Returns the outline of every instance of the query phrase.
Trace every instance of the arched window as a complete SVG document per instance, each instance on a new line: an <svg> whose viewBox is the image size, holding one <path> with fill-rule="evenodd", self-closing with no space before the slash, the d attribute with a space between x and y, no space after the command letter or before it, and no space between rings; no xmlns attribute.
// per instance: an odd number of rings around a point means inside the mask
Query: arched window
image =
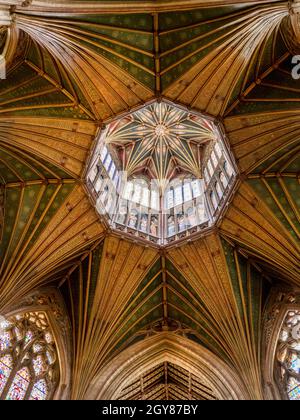
<svg viewBox="0 0 300 420"><path fill-rule="evenodd" d="M93 166L89 173L89 178L92 183L94 182L99 171L99 167L96 165L94 166Z"/></svg>
<svg viewBox="0 0 300 420"><path fill-rule="evenodd" d="M56 347L50 328L46 314L42 312L28 312L28 313L15 316L0 322L0 400L45 400L51 398L55 390L59 377L59 371Z"/></svg>
<svg viewBox="0 0 300 420"><path fill-rule="evenodd" d="M231 177L232 176L234 172L232 167L226 160L224 163L224 169L227 174L230 179Z"/></svg>
<svg viewBox="0 0 300 420"><path fill-rule="evenodd" d="M129 200L131 200L132 195L133 191L133 183L130 181L128 181L125 186L123 195L124 199Z"/></svg>
<svg viewBox="0 0 300 420"><path fill-rule="evenodd" d="M300 310L290 310L287 315L283 323L279 338L276 357L280 367L280 372L279 372L282 382L285 386L288 397L291 400L300 400Z"/></svg>
<svg viewBox="0 0 300 420"><path fill-rule="evenodd" d="M130 211L128 219L128 226L135 229L137 228L138 220L139 213L137 209L133 208Z"/></svg>
<svg viewBox="0 0 300 420"><path fill-rule="evenodd" d="M142 194L142 187L140 183L136 182L134 182L134 188L132 197L132 201L135 203L140 203Z"/></svg>
<svg viewBox="0 0 300 420"><path fill-rule="evenodd" d="M159 192L157 190L153 189L151 191L151 200L150 204L151 208L155 210L159 210L160 206Z"/></svg>
<svg viewBox="0 0 300 420"><path fill-rule="evenodd" d="M222 152L220 145L217 143L215 145L214 151L215 150L216 154L220 160L220 157L221 159L223 153Z"/></svg>
<svg viewBox="0 0 300 420"><path fill-rule="evenodd" d="M223 192L220 186L219 182L215 182L215 188L219 199L221 199L223 195Z"/></svg>
<svg viewBox="0 0 300 420"><path fill-rule="evenodd" d="M209 173L209 177L212 177L214 172L212 165L210 160L208 160L207 164L207 168Z"/></svg>
<svg viewBox="0 0 300 420"><path fill-rule="evenodd" d="M107 154L107 155L104 162L104 166L108 172L111 162L112 162L112 158L111 158L110 154Z"/></svg>
<svg viewBox="0 0 300 420"><path fill-rule="evenodd" d="M172 187L170 187L166 194L166 208L169 209L173 208L174 206L174 188Z"/></svg>
<svg viewBox="0 0 300 420"><path fill-rule="evenodd" d="M111 179L113 179L115 174L116 168L115 164L113 163L115 162L112 162L109 170L109 175Z"/></svg>
<svg viewBox="0 0 300 420"><path fill-rule="evenodd" d="M220 181L222 184L224 189L226 189L228 185L228 183L227 179L222 171L221 173L220 171L219 177Z"/></svg>

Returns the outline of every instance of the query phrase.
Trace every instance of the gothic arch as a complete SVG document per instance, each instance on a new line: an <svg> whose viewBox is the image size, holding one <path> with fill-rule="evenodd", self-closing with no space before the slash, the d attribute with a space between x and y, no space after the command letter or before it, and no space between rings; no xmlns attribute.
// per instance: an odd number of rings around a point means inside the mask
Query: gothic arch
<svg viewBox="0 0 300 420"><path fill-rule="evenodd" d="M91 384L84 399L99 400L119 399L121 390L133 380L149 370L162 363L167 362L177 365L191 373L202 380L205 385L214 390L214 393L217 399L232 400L247 399L247 394L242 384L236 374L218 358L205 348L183 337L170 332L163 332L147 338L141 342L135 344L122 352L107 364Z"/></svg>
<svg viewBox="0 0 300 420"><path fill-rule="evenodd" d="M1 314L5 319L30 313L42 313L46 315L52 335L54 339L57 354L59 370L59 379L51 399L56 400L63 400L69 398L71 381L71 343L70 326L63 299L59 291L53 288L44 288L35 291L27 296L17 305L16 305L6 312Z"/></svg>

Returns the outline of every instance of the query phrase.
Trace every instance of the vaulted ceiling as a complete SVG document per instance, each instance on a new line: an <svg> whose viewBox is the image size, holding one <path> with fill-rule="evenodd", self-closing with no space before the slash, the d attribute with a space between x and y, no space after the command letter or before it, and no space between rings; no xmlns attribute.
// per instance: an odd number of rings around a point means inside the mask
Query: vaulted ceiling
<svg viewBox="0 0 300 420"><path fill-rule="evenodd" d="M0 256L0 311L4 312L19 299L38 287L48 284L58 285L65 298L73 328L73 398L83 398L91 381L111 359L154 331L167 330L184 336L208 349L239 374L251 399L262 398L260 369L261 316L269 288L278 281L300 286L300 99L300 84L292 76L292 58L300 49L300 45L291 23L292 7L288 1L183 0L147 1L32 1L12 7L12 23L6 35L7 78L0 81L0 181L4 194ZM223 122L230 147L237 161L240 173L239 187L218 227L209 236L165 250L159 250L113 236L101 223L84 190L82 177L89 154L103 121L160 96L209 114ZM171 386L177 398L181 391Z"/></svg>

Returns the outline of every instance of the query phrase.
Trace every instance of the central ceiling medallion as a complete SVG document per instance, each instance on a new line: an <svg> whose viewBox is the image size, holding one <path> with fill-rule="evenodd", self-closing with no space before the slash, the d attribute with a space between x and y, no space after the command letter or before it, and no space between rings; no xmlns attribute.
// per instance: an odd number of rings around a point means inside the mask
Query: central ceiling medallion
<svg viewBox="0 0 300 420"><path fill-rule="evenodd" d="M205 231L215 223L225 205L236 180L236 167L225 143L221 125L212 118L165 100L153 101L118 118L106 122L99 133L99 137L86 171L86 182L88 191L98 212L111 228L123 234L133 236L163 246Z"/></svg>

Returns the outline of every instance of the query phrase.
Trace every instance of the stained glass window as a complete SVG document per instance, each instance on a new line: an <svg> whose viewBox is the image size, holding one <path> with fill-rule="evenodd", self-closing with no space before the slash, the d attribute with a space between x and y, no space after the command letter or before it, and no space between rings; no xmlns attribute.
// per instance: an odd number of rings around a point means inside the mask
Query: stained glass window
<svg viewBox="0 0 300 420"><path fill-rule="evenodd" d="M95 188L96 192L99 192L101 188L101 186L103 182L103 178L100 176L97 180L95 184Z"/></svg>
<svg viewBox="0 0 300 420"><path fill-rule="evenodd" d="M300 310L289 311L283 323L279 337L276 356L277 356L277 362L279 366L280 377L283 384L285 384L288 397L291 400L300 400Z"/></svg>
<svg viewBox="0 0 300 420"><path fill-rule="evenodd" d="M141 199L142 187L139 183L135 183L134 186L134 192L132 197L132 201L136 203L139 203Z"/></svg>
<svg viewBox="0 0 300 420"><path fill-rule="evenodd" d="M142 191L141 204L146 207L148 207L149 206L150 192L148 188L146 187L144 187Z"/></svg>
<svg viewBox="0 0 300 420"><path fill-rule="evenodd" d="M184 183L183 188L184 202L188 202L188 201L192 200L192 194L191 185L189 181L188 183Z"/></svg>
<svg viewBox="0 0 300 420"><path fill-rule="evenodd" d="M108 170L110 165L112 161L112 159L110 155L108 154L107 154L104 164L104 166L108 172Z"/></svg>
<svg viewBox="0 0 300 420"><path fill-rule="evenodd" d="M216 143L215 145L215 149L216 155L219 157L217 158L221 158L222 154L222 151L220 146L219 143Z"/></svg>
<svg viewBox="0 0 300 420"><path fill-rule="evenodd" d="M217 167L219 160L216 155L214 151L212 151L211 158L213 165L215 168Z"/></svg>
<svg viewBox="0 0 300 420"><path fill-rule="evenodd" d="M4 355L0 360L0 396L2 392L10 375L13 365L13 360L11 356L9 355Z"/></svg>
<svg viewBox="0 0 300 420"><path fill-rule="evenodd" d="M174 192L174 202L175 206L181 204L183 201L183 195L182 186L180 183L179 185L175 187Z"/></svg>
<svg viewBox="0 0 300 420"><path fill-rule="evenodd" d="M232 167L226 160L224 163L224 169L225 171L228 175L230 177L232 176L234 172Z"/></svg>
<svg viewBox="0 0 300 420"><path fill-rule="evenodd" d="M168 191L166 195L166 208L168 209L172 209L170 208L174 207L174 189L172 186Z"/></svg>
<svg viewBox="0 0 300 420"><path fill-rule="evenodd" d="M212 191L211 190L210 196L211 202L213 206L213 207L215 210L218 206L218 204L215 193Z"/></svg>
<svg viewBox="0 0 300 420"><path fill-rule="evenodd" d="M157 210L159 209L159 195L158 191L157 191L153 189L151 191L151 208Z"/></svg>
<svg viewBox="0 0 300 420"><path fill-rule="evenodd" d="M160 245L164 245L172 241L176 241L210 227L215 223L236 179L235 166L225 143L217 122L198 113L164 100L152 101L111 121L101 129L87 172L87 186L90 191L98 213L105 216L109 225L120 234L133 235ZM110 191L114 194L112 207L105 186L106 177L113 182ZM123 213L125 199L127 209L136 208L137 214ZM204 206L197 204L203 194ZM104 179L101 183L96 181L101 173ZM147 187L138 181L146 180ZM92 171L97 166L99 170ZM214 195L209 197L212 190Z"/></svg>
<svg viewBox="0 0 300 420"><path fill-rule="evenodd" d="M193 197L196 198L200 196L202 192L201 189L201 184L199 180L193 180L191 184L193 192Z"/></svg>
<svg viewBox="0 0 300 420"><path fill-rule="evenodd" d="M55 343L51 333L49 323L46 314L41 312L28 312L28 313L9 318L6 322L1 322L0 337L0 400L22 400L26 399L37 400L42 400L49 399L55 390L59 374L58 361Z"/></svg>
<svg viewBox="0 0 300 420"><path fill-rule="evenodd" d="M132 199L131 198L131 197L133 190L133 183L131 182L127 182L125 186L124 193L124 198L128 200Z"/></svg>
<svg viewBox="0 0 300 420"><path fill-rule="evenodd" d="M106 146L105 145L102 149L100 157L103 163L104 163L106 157L108 153Z"/></svg>
<svg viewBox="0 0 300 420"><path fill-rule="evenodd" d="M220 181L222 184L224 189L226 189L228 184L227 178L225 176L223 172L221 172L219 176L220 180Z"/></svg>
<svg viewBox="0 0 300 420"><path fill-rule="evenodd" d="M47 398L48 390L46 382L44 379L42 379L40 380L34 384L29 400L46 400Z"/></svg>
<svg viewBox="0 0 300 420"><path fill-rule="evenodd" d="M31 379L28 368L24 367L16 373L8 393L5 399L8 400L23 400L30 383Z"/></svg>
<svg viewBox="0 0 300 420"><path fill-rule="evenodd" d="M219 182L216 182L215 184L215 188L219 199L222 198L223 192L220 186Z"/></svg>

